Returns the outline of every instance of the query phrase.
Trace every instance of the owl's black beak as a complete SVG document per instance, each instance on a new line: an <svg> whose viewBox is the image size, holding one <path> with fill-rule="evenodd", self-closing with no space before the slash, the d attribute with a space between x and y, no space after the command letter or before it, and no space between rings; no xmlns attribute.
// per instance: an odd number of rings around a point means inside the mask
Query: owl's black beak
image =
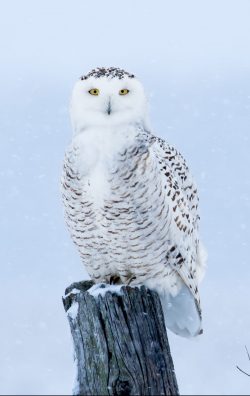
<svg viewBox="0 0 250 396"><path fill-rule="evenodd" d="M110 115L111 113L111 103L110 98L108 103L107 110L107 114Z"/></svg>

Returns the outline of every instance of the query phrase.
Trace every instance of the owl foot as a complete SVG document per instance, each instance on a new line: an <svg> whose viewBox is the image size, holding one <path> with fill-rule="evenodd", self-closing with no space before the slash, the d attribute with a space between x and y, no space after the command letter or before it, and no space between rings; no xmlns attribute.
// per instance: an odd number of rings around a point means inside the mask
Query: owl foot
<svg viewBox="0 0 250 396"><path fill-rule="evenodd" d="M136 280L136 276L132 275L134 276L132 276L129 278L128 279L126 283L128 286L133 286L133 282L134 284Z"/></svg>
<svg viewBox="0 0 250 396"><path fill-rule="evenodd" d="M117 285L122 283L121 280L121 278L120 277L116 275L113 275L111 276L109 281L110 285Z"/></svg>

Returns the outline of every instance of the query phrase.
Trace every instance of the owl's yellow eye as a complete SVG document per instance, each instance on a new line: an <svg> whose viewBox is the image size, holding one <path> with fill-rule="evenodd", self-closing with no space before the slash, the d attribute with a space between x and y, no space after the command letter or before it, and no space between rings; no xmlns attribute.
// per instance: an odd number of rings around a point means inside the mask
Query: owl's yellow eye
<svg viewBox="0 0 250 396"><path fill-rule="evenodd" d="M122 89L119 91L119 95L127 95L129 92L129 90L127 89Z"/></svg>
<svg viewBox="0 0 250 396"><path fill-rule="evenodd" d="M98 96L99 94L99 89L95 88L94 89L90 89L88 92L92 95Z"/></svg>

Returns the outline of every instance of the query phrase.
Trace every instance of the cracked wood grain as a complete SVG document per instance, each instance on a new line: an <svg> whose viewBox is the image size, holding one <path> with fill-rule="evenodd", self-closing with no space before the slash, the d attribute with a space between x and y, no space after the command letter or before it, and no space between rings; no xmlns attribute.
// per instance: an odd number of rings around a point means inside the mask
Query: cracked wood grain
<svg viewBox="0 0 250 396"><path fill-rule="evenodd" d="M149 290L144 287L139 288L123 287L121 296L107 291L104 296L93 297L87 291L94 283L90 281L74 283L67 288L63 300L66 312L70 313L73 304L77 304L78 310L74 315L68 314L69 321L74 347L77 371L77 381L73 393L77 395L110 395L114 396L141 395L179 395L178 388L168 341L161 305L157 293Z"/></svg>

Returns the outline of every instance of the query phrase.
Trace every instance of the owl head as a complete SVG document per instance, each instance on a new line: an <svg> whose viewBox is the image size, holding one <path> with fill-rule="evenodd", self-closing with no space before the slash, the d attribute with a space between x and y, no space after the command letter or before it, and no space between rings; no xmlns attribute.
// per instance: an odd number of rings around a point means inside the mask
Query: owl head
<svg viewBox="0 0 250 396"><path fill-rule="evenodd" d="M70 110L73 129L76 134L81 132L88 128L95 127L117 127L129 124L138 124L147 129L147 101L142 84L136 79L134 75L127 72L121 69L120 68L98 68L91 71L86 75L81 77L76 83L73 89Z"/></svg>

